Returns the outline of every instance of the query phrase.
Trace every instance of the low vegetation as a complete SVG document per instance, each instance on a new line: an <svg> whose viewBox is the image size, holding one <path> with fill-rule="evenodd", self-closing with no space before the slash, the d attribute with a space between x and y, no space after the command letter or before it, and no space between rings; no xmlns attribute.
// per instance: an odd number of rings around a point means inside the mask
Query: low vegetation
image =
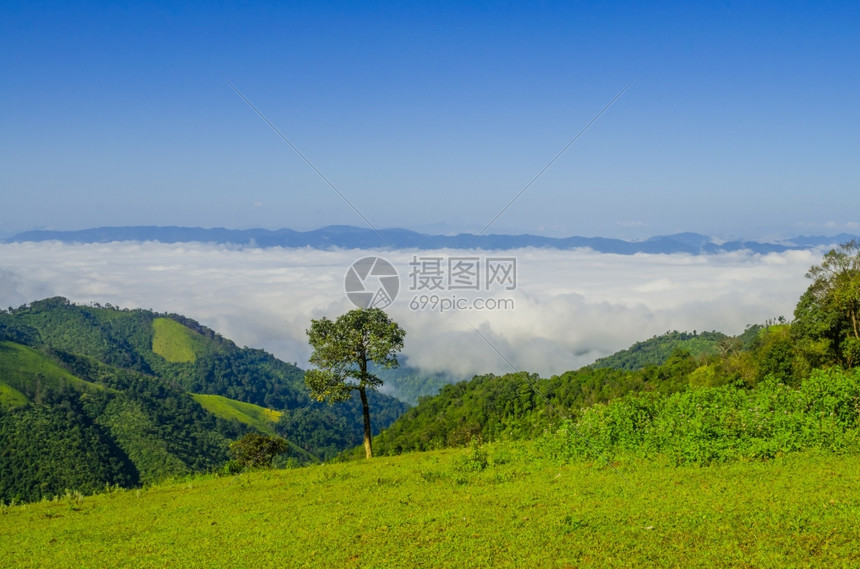
<svg viewBox="0 0 860 569"><path fill-rule="evenodd" d="M6 386L10 397L14 397L16 402L20 402L21 397L28 398L23 393L31 393L34 400L40 399L42 394L49 390L63 389L71 387L84 392L94 392L103 390L104 386L83 380L75 376L57 362L35 349L8 341L0 341L0 385Z"/></svg>
<svg viewBox="0 0 860 569"><path fill-rule="evenodd" d="M739 389L733 386L693 389L666 396L650 393L633 394L585 409L577 420L565 423L558 433L542 438L542 448L550 455L570 460L596 459L611 460L620 455L631 455L668 461L673 464L709 465L718 462L767 459L793 452L813 450L837 454L860 453L860 368L847 372L837 368L816 370L799 387L793 388L773 380L765 381L750 389Z"/></svg>
<svg viewBox="0 0 860 569"><path fill-rule="evenodd" d="M856 544L860 539L860 456L848 455L791 454L769 461L733 462L708 468L668 466L654 460L619 459L610 466L588 461L566 464L546 457L531 443L497 443L488 445L293 469L245 473L241 476L190 478L130 491L114 491L86 498L72 492L55 500L0 509L0 555L9 566L75 567L88 566L180 567L348 567L382 568L555 567L856 567L860 562Z"/></svg>
<svg viewBox="0 0 860 569"><path fill-rule="evenodd" d="M227 472L241 472L248 469L263 468L271 467L275 458L287 452L289 446L285 440L276 436L267 436L251 432L230 444L231 461L226 468Z"/></svg>

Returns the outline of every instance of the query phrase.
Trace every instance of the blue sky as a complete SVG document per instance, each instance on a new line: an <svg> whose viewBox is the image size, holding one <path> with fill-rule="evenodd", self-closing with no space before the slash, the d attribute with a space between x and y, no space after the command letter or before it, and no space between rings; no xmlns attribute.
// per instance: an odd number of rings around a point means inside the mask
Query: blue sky
<svg viewBox="0 0 860 569"><path fill-rule="evenodd" d="M175 225L309 229L332 224L363 225L363 221L229 87L231 81L377 226L448 232L481 230L630 80L635 82L493 226L495 232L637 238L692 230L721 237L761 238L860 231L860 5L856 3L575 3L349 3L293 2L270 4L199 3L130 5L6 1L0 7L0 236L38 227L73 229L106 225Z"/></svg>

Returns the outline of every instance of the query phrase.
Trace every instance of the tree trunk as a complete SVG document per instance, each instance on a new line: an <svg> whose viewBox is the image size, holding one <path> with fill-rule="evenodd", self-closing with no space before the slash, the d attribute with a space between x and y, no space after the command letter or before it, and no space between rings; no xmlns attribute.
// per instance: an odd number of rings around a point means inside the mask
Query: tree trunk
<svg viewBox="0 0 860 569"><path fill-rule="evenodd" d="M372 450L372 445L371 441L372 435L368 401L366 391L364 387L360 387L359 391L361 398L363 408L364 426L364 445L366 453L366 458L372 458L373 455Z"/></svg>

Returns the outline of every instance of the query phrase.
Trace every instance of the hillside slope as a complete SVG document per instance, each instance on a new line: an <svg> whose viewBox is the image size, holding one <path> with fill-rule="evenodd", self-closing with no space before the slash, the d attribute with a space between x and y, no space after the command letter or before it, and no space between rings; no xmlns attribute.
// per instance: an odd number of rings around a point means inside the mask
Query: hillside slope
<svg viewBox="0 0 860 569"><path fill-rule="evenodd" d="M589 366L548 378L526 373L476 376L470 380L444 386L435 397L421 397L416 406L406 412L386 430L374 439L374 448L381 454L397 454L403 452L464 445L474 438L486 441L502 439L530 439L547 430L555 430L566 419L576 419L583 409L631 394L646 392L669 394L692 389L730 385L748 388L769 378L795 386L812 371L793 350L789 325L751 326L739 337L730 337L718 332L696 333L673 332L641 342ZM349 456L358 456L354 449Z"/></svg>
<svg viewBox="0 0 860 569"><path fill-rule="evenodd" d="M157 481L167 476L212 470L227 460L227 443L247 430L240 425L221 420L207 412L184 391L158 378L110 366L84 356L63 355L63 359L37 349L3 340L0 344L0 384L14 388L19 397L11 404L5 399L0 408L0 500L33 500L58 494L68 489L90 492L103 489L107 485L127 486Z"/></svg>
<svg viewBox="0 0 860 569"><path fill-rule="evenodd" d="M85 356L107 365L163 379L192 393L217 395L279 411L306 407L311 401L304 385L304 371L262 350L238 347L231 341L191 319L177 314L162 314L140 309L131 310L108 306L80 306L58 297L35 302L6 313L0 313L0 339L16 337L21 343L49 350L62 360L65 354ZM376 404L382 415L401 413L408 407L393 398L377 393Z"/></svg>
<svg viewBox="0 0 860 569"><path fill-rule="evenodd" d="M406 412L385 431L374 439L374 448L381 454L397 454L403 452L464 445L476 437L486 441L501 439L527 439L559 426L565 417L574 415L578 409L615 398L630 392L659 389L667 392L684 388L687 374L696 368L693 357L685 353L678 353L649 375L625 370L605 368L595 369L585 368L545 379L533 374L479 375L470 380L444 386L436 397L422 397L416 406Z"/></svg>
<svg viewBox="0 0 860 569"><path fill-rule="evenodd" d="M289 455L302 462L329 458L361 441L361 409L354 400L331 408L313 403L307 395L302 370L259 350L242 348L186 317L143 310L124 310L109 306L77 306L62 298L51 298L0 314L0 450L0 472L5 473L0 488L0 500L34 500L70 489L89 491L117 484L124 486L157 481L167 476L210 471L221 467L228 459L228 444L252 429L285 437L293 445ZM374 432L379 433L408 407L403 402L381 394L372 394ZM87 451L86 439L92 441L93 451ZM40 447L37 441L45 441L50 447Z"/></svg>
<svg viewBox="0 0 860 569"><path fill-rule="evenodd" d="M638 370L650 365L661 365L677 350L684 350L695 356L716 354L719 350L719 344L730 337L717 331L696 333L672 331L634 344L629 348L621 350L615 353L597 360L588 367L597 368L611 368L631 370Z"/></svg>
<svg viewBox="0 0 860 569"><path fill-rule="evenodd" d="M488 466L482 470L468 470L470 450L447 450L288 470L247 473L238 479L209 477L83 498L72 496L56 501L0 509L0 556L10 567L50 567L56 569L88 567L189 568L228 567L387 568L462 568L677 567L709 569L743 567L857 567L859 534L860 456L795 455L766 462L743 462L707 468L668 468L652 461L624 461L606 469L588 463L558 464L525 447L486 447Z"/></svg>

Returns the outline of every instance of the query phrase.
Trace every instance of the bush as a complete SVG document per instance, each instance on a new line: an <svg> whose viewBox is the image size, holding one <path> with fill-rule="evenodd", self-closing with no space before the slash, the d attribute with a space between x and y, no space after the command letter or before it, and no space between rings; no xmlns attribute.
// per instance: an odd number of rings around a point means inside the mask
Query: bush
<svg viewBox="0 0 860 569"><path fill-rule="evenodd" d="M230 444L230 451L234 468L242 469L260 467L271 467L273 459L277 456L286 452L288 448L287 442L279 437L271 437L252 432Z"/></svg>
<svg viewBox="0 0 860 569"><path fill-rule="evenodd" d="M794 451L815 449L833 452L858 452L860 437L860 369L848 372L835 368L816 371L797 388L789 387L770 376L751 390L730 386L696 389L665 396L650 394L628 395L605 405L596 405L584 410L577 421L567 423L556 433L545 435L538 444L545 455L557 460L596 459L608 460L614 455L627 453L648 458L662 453L677 464L707 464L729 460L768 458Z"/></svg>

